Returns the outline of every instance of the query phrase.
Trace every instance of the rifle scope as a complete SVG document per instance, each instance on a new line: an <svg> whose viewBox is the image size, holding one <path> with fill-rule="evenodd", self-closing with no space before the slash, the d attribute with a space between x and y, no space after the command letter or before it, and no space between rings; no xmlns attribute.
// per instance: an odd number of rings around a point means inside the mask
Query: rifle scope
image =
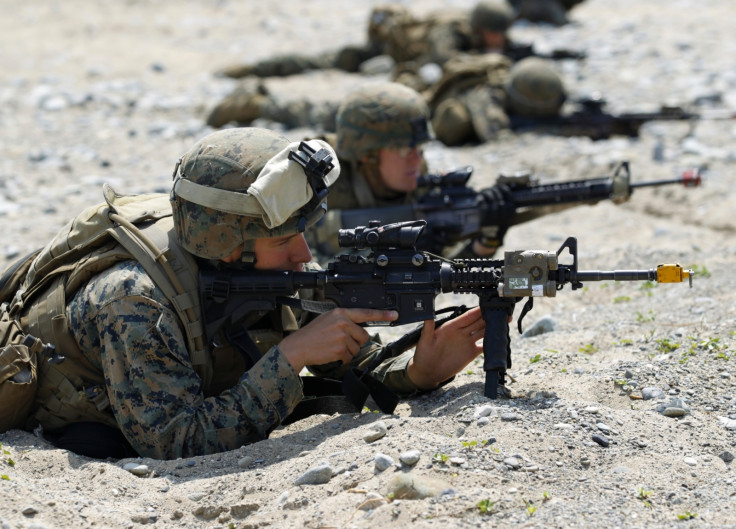
<svg viewBox="0 0 736 529"><path fill-rule="evenodd" d="M369 222L369 227L361 226L351 229L340 229L338 233L338 243L340 247L360 249L369 248L374 250L396 249L414 249L421 233L426 225L426 221L421 220L401 222L392 224L380 225L380 221L375 220Z"/></svg>

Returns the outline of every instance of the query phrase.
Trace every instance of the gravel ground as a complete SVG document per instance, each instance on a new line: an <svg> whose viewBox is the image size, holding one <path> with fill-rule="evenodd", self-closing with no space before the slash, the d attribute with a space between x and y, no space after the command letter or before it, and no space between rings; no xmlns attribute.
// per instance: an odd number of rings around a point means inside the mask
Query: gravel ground
<svg viewBox="0 0 736 529"><path fill-rule="evenodd" d="M733 179L736 129L732 120L689 123L658 122L645 125L640 138L599 141L509 134L495 143L451 149L433 143L427 150L433 171L473 164L476 187L491 185L499 171L529 169L546 181L606 175L612 162L630 161L633 181L671 178L694 166L703 170L704 185L696 190L672 187L637 190L626 204L603 203L575 208L510 229L504 248L556 250L569 235L578 237L580 269L651 268L662 262L678 262L697 271L693 284L592 283L574 292L567 287L554 298L538 298L523 324L547 331L522 337L512 329L514 399L493 401L483 398L482 363L473 364L440 391L401 403L394 415L316 416L275 431L270 439L229 453L172 461L141 459L101 462L58 450L27 432L13 431L0 436L0 528L159 527L412 527L736 527L736 437L736 337L733 264L736 254ZM0 45L13 53L0 54L0 201L0 267L45 243L63 223L89 204L100 201L103 181L126 193L167 190L176 158L209 130L203 123L208 110L236 84L213 73L234 61L259 58L296 48L320 51L363 39L366 15L377 2L283 1L276 4L224 1L26 2L3 0ZM663 102L736 109L736 44L732 22L736 9L730 0L587 0L572 12L573 23L561 28L516 24L511 34L544 47L571 47L588 51L585 62L565 61L558 66L574 96L602 90L614 111L651 109ZM313 72L297 77L267 81L271 90L285 97L337 98L366 79L333 72ZM471 0L408 2L417 14L448 4L469 8ZM439 305L474 300L442 295Z"/></svg>

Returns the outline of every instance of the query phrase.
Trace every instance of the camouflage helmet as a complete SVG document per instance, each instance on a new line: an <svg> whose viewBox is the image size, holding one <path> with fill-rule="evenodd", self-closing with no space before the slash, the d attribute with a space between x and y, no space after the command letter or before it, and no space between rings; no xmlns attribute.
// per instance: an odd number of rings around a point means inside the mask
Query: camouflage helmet
<svg viewBox="0 0 736 529"><path fill-rule="evenodd" d="M514 13L510 5L505 0L486 0L478 2L472 10L470 16L470 20L471 28L475 31L486 30L499 33L506 33L514 20Z"/></svg>
<svg viewBox="0 0 736 529"><path fill-rule="evenodd" d="M337 154L346 159L359 160L373 151L384 148L416 147L431 139L429 124L429 109L421 95L411 88L398 83L378 83L358 90L348 95L340 105L336 116Z"/></svg>
<svg viewBox="0 0 736 529"><path fill-rule="evenodd" d="M301 232L320 218L326 210L325 201L328 187L334 182L340 171L334 151L324 141L312 140L298 144L271 130L256 128L232 128L212 133L199 141L178 161L173 175L174 181L170 195L177 242L189 252L201 258L219 260L228 257L242 245L244 261L252 261L255 238L276 237ZM292 153L318 167L317 157L321 155L321 177L307 176L306 166L294 161Z"/></svg>
<svg viewBox="0 0 736 529"><path fill-rule="evenodd" d="M510 70L505 85L505 89L510 109L521 116L536 117L547 117L557 115L566 98L565 90L560 76L544 59L530 57L517 62Z"/></svg>
<svg viewBox="0 0 736 529"><path fill-rule="evenodd" d="M368 33L368 40L371 44L382 46L391 42L394 33L398 27L413 23L415 19L405 7L394 4L382 4L373 8L369 16Z"/></svg>

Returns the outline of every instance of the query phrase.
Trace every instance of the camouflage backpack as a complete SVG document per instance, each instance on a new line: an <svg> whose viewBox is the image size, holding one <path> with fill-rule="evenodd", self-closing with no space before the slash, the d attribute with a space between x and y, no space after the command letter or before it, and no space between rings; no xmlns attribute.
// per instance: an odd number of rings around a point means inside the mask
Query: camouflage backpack
<svg viewBox="0 0 736 529"><path fill-rule="evenodd" d="M68 421L93 420L115 426L105 392L94 388L104 388L104 382L84 358L68 328L65 315L67 300L93 276L120 261L133 259L139 262L174 306L185 330L193 363L204 383L208 384L212 374L211 360L205 349L197 289L197 267L191 256L175 242L169 194L119 195L108 185L103 185L105 202L88 208L66 225L46 247L22 259L8 269L0 280L0 433L12 428L33 428L36 418L53 428L64 426L45 411L52 408L54 417L65 417Z"/></svg>

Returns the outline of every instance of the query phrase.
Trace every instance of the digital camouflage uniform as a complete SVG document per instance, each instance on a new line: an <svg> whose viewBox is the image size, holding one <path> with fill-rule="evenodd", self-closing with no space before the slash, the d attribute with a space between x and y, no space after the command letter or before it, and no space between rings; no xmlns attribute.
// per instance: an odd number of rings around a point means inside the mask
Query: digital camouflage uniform
<svg viewBox="0 0 736 529"><path fill-rule="evenodd" d="M267 328L255 329L251 336L264 353L262 359L247 370L243 357L224 341L210 345L214 371L211 384L207 387L193 368L182 327L171 304L143 269L134 261L123 262L96 276L73 297L67 308L69 325L86 359L103 375L112 413L121 430L136 452L147 457L170 459L232 450L263 439L291 413L303 397L301 380L276 345L286 332L280 314L268 314L259 320ZM379 366L373 374L398 394L406 396L419 389L406 377L406 366L412 354L408 352ZM353 365L365 366L381 351L380 344L368 343L356 355ZM340 368L314 367L315 374L340 379L349 366ZM290 330L297 330L295 319Z"/></svg>
<svg viewBox="0 0 736 529"><path fill-rule="evenodd" d="M75 403L60 416L56 411L54 393L63 389L40 372L38 394L46 396L35 404L44 408L41 423L45 431L60 430L71 422L90 421L119 429L140 456L159 458L187 457L230 450L263 439L290 414L304 397L301 380L277 346L283 337L310 319L310 315L281 306L272 312L247 314L235 327L246 330L262 356L252 366L227 339L224 328L206 344L207 370L196 364L188 344L187 324L180 317L180 310L140 262L128 258L97 273L70 295L63 313L69 331L80 352L68 355L59 366L79 365L84 376L68 395L75 399L93 399L93 409L74 411ZM294 144L274 132L259 129L229 129L204 137L179 161L171 197L175 223L167 237L171 244L181 246L184 254L198 256L200 268L229 255L240 245L244 245L244 264L252 257L255 237L274 237L295 232L301 217L321 209L311 205L300 185L257 188L262 176L277 158L284 160ZM402 397L419 391L406 375L410 352L379 364L372 374ZM270 195L292 197L295 203L262 210L264 219L245 216L243 212ZM212 200L209 188L238 212L221 211L191 203L192 196L202 195L202 204ZM365 366L380 353L382 346L368 341L350 364ZM318 376L340 378L351 366L324 365L308 368ZM33 303L23 309L30 315L21 321L41 322L40 328L51 326L43 321L46 309ZM304 178L304 171L293 162L287 162L289 174L277 178ZM285 213L292 216L268 229L267 222ZM178 305L186 299L176 295Z"/></svg>

